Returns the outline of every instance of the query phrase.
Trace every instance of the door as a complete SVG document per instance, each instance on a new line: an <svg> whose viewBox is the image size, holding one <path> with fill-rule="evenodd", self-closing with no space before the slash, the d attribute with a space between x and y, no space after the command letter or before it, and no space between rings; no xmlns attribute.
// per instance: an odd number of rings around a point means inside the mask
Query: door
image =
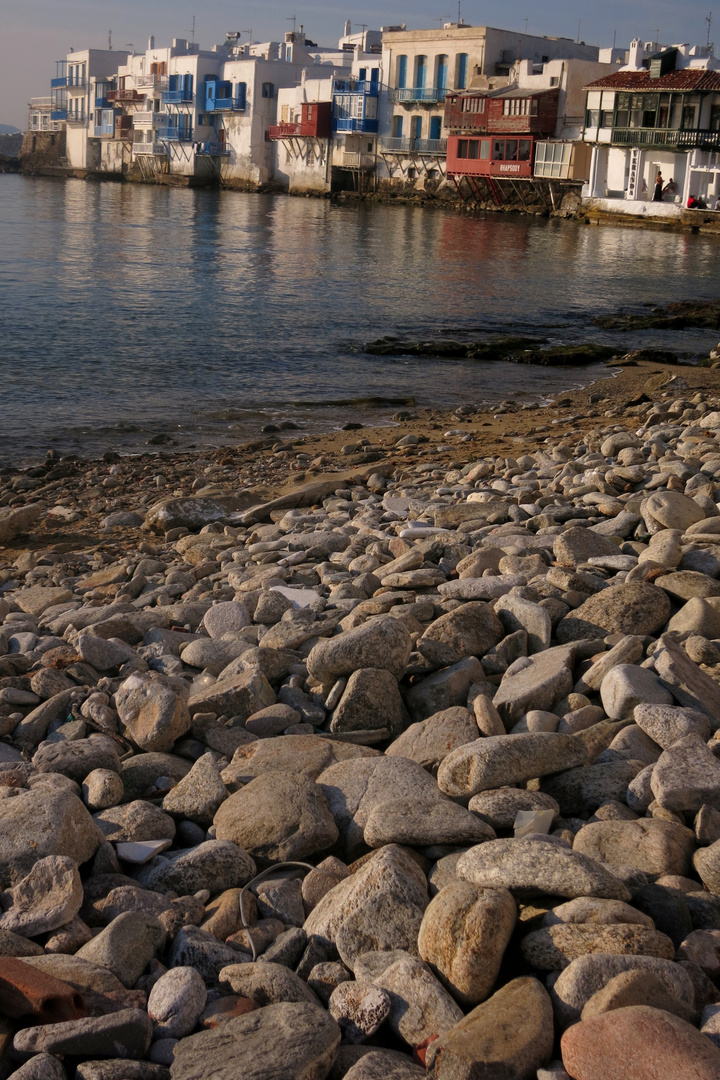
<svg viewBox="0 0 720 1080"><path fill-rule="evenodd" d="M442 119L439 115L431 118L430 123L429 138L432 140L439 140L441 136Z"/></svg>
<svg viewBox="0 0 720 1080"><path fill-rule="evenodd" d="M423 89L425 85L427 69L427 56L421 55L416 58L416 71L415 88L419 89Z"/></svg>
<svg viewBox="0 0 720 1080"><path fill-rule="evenodd" d="M448 55L439 55L437 61L437 81L436 85L439 90L447 90L448 80Z"/></svg>
<svg viewBox="0 0 720 1080"><path fill-rule="evenodd" d="M422 130L422 116L413 116L411 119L411 139L415 142L421 138Z"/></svg>

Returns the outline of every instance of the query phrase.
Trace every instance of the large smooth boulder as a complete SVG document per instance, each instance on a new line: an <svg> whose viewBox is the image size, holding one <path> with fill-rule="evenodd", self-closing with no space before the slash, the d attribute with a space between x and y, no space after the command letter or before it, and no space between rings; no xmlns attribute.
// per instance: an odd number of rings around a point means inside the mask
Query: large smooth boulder
<svg viewBox="0 0 720 1080"><path fill-rule="evenodd" d="M16 797L0 800L0 883L4 887L17 884L28 875L37 861L48 856L66 856L78 864L84 863L94 855L103 838L102 834L79 798L66 789L53 790L43 785L28 791L21 791Z"/></svg>
<svg viewBox="0 0 720 1080"><path fill-rule="evenodd" d="M690 872L692 856L695 848L695 836L691 830L673 822L657 819L648 818L635 821L601 821L588 824L581 828L576 835L573 850L586 855L608 866L618 868L631 866L653 875L675 875L686 876Z"/></svg>
<svg viewBox="0 0 720 1080"><path fill-rule="evenodd" d="M333 637L319 641L310 652L307 661L309 674L323 683L331 683L341 677L350 675L355 671L366 668L379 668L389 671L398 681L404 673L412 647L411 636L399 620L388 616L378 616L355 628Z"/></svg>
<svg viewBox="0 0 720 1080"><path fill-rule="evenodd" d="M523 718L529 709L549 710L571 691L573 683L572 673L575 651L574 645L563 645L537 653L531 657L518 659L506 671L493 701L508 730Z"/></svg>
<svg viewBox="0 0 720 1080"><path fill-rule="evenodd" d="M488 997L497 978L504 953L513 931L517 917L517 908L511 894L505 889L485 889L463 881L458 881L441 890L432 900L425 912L418 937L418 947L421 958L426 961L458 1002L464 1005L475 1006Z"/></svg>
<svg viewBox="0 0 720 1080"><path fill-rule="evenodd" d="M302 859L332 847L338 837L338 830L320 785L301 777L287 776L280 772L267 772L257 777L223 802L215 815L214 822L217 839L231 841L250 853L254 857L269 861L282 861Z"/></svg>
<svg viewBox="0 0 720 1080"><path fill-rule="evenodd" d="M554 1039L552 1007L547 992L538 980L526 977L512 980L485 1002L479 1005L428 1047L426 1059L427 1074L435 1080L533 1080L538 1071L551 1057Z"/></svg>
<svg viewBox="0 0 720 1080"><path fill-rule="evenodd" d="M561 1044L563 1063L569 1074L577 1080L668 1080L715 1080L720 1074L720 1048L685 1020L661 1009L638 1005L619 1009L587 1019L569 1029L563 1036Z"/></svg>
<svg viewBox="0 0 720 1080"><path fill-rule="evenodd" d="M593 595L559 622L556 629L558 641L565 642L588 638L601 638L609 634L621 633L627 635L654 635L665 626L670 616L671 604L667 594L655 586L639 580L610 586Z"/></svg>
<svg viewBox="0 0 720 1080"><path fill-rule="evenodd" d="M133 674L125 680L115 694L115 703L118 714L129 738L143 750L155 752L168 751L178 739L190 729L190 718L184 696L173 681L154 671L142 674Z"/></svg>

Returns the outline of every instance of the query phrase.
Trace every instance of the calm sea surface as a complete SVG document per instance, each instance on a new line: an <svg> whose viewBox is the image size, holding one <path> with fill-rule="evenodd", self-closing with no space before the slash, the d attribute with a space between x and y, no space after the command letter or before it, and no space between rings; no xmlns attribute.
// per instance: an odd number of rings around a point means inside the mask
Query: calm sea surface
<svg viewBox="0 0 720 1080"><path fill-rule="evenodd" d="M345 205L295 198L36 179L0 175L0 462L36 458L49 449L93 455L109 448L136 452L155 434L170 433L180 448L240 441L257 433L264 424L292 418L305 432L339 426L357 411L349 402L370 397L415 398L418 406L495 403L503 399L540 400L597 377L599 369L541 370L504 363L366 356L356 346L387 333L422 338L440 334L537 333L554 342L608 341L624 350L643 344L662 345L705 356L718 335L696 332L609 336L589 325L593 314L678 300L718 295L720 241L707 237L617 228L594 228L564 221L493 215L475 219L413 207ZM371 414L375 420L391 416L392 405Z"/></svg>

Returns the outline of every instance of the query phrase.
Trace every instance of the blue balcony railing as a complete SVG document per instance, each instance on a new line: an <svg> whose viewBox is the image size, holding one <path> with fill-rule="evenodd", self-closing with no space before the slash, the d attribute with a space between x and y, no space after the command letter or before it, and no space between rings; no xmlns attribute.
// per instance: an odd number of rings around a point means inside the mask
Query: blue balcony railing
<svg viewBox="0 0 720 1080"><path fill-rule="evenodd" d="M376 134L378 131L378 118L365 118L361 119L352 117L341 118L337 117L333 121L334 131L344 133L361 133Z"/></svg>
<svg viewBox="0 0 720 1080"><path fill-rule="evenodd" d="M227 97L219 98L207 97L205 100L205 111L209 112L226 111L245 111L245 100L235 97Z"/></svg>
<svg viewBox="0 0 720 1080"><path fill-rule="evenodd" d="M392 90L392 96L395 101L401 103L436 103L444 101L448 91L446 87L417 87L413 88L403 88Z"/></svg>
<svg viewBox="0 0 720 1080"><path fill-rule="evenodd" d="M170 104L189 104L194 102L194 92L185 89L162 91L161 100L163 105Z"/></svg>
<svg viewBox="0 0 720 1080"><path fill-rule="evenodd" d="M55 88L66 87L68 84L68 79L67 75L63 75L56 78L51 79L51 88Z"/></svg>
<svg viewBox="0 0 720 1080"><path fill-rule="evenodd" d="M57 109L51 111L51 121L65 121L67 118L67 108Z"/></svg>
<svg viewBox="0 0 720 1080"><path fill-rule="evenodd" d="M106 109L112 107L104 93L95 97L95 108L100 109Z"/></svg>
<svg viewBox="0 0 720 1080"><path fill-rule="evenodd" d="M191 142L193 138L192 129L178 126L166 126L157 128L157 136L159 140L185 142Z"/></svg>
<svg viewBox="0 0 720 1080"><path fill-rule="evenodd" d="M409 154L421 154L445 156L447 148L447 139L397 138L382 138L380 145L380 150L387 153Z"/></svg>

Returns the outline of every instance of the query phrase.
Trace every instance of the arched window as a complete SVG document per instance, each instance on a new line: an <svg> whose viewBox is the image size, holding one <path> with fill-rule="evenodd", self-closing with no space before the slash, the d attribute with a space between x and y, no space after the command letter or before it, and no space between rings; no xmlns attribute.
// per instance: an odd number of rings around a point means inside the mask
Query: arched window
<svg viewBox="0 0 720 1080"><path fill-rule="evenodd" d="M423 55L419 55L416 59L415 72L415 88L421 89L425 87L427 67L427 57Z"/></svg>
<svg viewBox="0 0 720 1080"><path fill-rule="evenodd" d="M436 86L440 89L447 89L448 81L448 55L442 54L437 57L437 65Z"/></svg>
<svg viewBox="0 0 720 1080"><path fill-rule="evenodd" d="M407 55L401 55L397 57L396 68L396 87L399 89L404 89L407 84Z"/></svg>
<svg viewBox="0 0 720 1080"><path fill-rule="evenodd" d="M462 53L457 56L457 72L456 89L465 89L467 86L468 64L468 54Z"/></svg>

